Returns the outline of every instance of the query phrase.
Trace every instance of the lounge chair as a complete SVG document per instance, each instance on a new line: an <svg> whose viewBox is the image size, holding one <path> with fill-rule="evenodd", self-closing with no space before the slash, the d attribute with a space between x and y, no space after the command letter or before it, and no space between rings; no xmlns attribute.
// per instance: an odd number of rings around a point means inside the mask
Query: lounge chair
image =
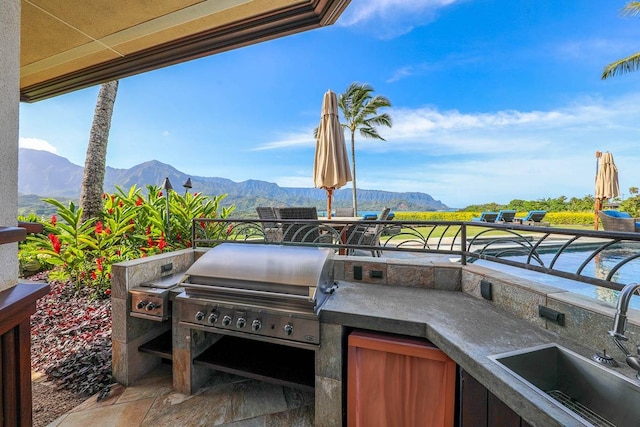
<svg viewBox="0 0 640 427"><path fill-rule="evenodd" d="M514 221L516 213L516 210L500 210L497 217L495 221L498 222L510 223Z"/></svg>
<svg viewBox="0 0 640 427"><path fill-rule="evenodd" d="M303 242L310 243L319 241L320 234L318 224L313 225L302 223L282 223L283 235L282 241L287 242ZM317 209L314 207L284 207L282 208L274 208L275 213L277 218L282 220L295 219L318 220Z"/></svg>
<svg viewBox="0 0 640 427"><path fill-rule="evenodd" d="M547 212L544 210L531 210L525 217L521 218L516 218L516 220L524 225L543 225L547 226L550 224L547 222L542 222Z"/></svg>
<svg viewBox="0 0 640 427"><path fill-rule="evenodd" d="M607 210L603 211L598 211L598 216L602 223L605 231L612 231L635 232L640 231L640 218L633 218L629 213L612 210Z"/></svg>
<svg viewBox="0 0 640 427"><path fill-rule="evenodd" d="M481 222L488 222L492 223L496 221L498 214L497 212L482 212L480 217L476 217L472 218L472 221Z"/></svg>

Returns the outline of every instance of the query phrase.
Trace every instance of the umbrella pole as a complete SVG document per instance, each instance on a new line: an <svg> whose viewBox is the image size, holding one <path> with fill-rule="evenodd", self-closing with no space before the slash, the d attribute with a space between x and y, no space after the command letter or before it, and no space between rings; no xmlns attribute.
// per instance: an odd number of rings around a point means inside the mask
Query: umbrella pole
<svg viewBox="0 0 640 427"><path fill-rule="evenodd" d="M596 196L595 200L594 213L594 229L598 231L599 224L599 220L598 211L601 210L602 205L602 201ZM597 179L599 168L599 160L602 156L602 152L600 151L596 151L595 155L596 159L596 175L595 180L597 183Z"/></svg>
<svg viewBox="0 0 640 427"><path fill-rule="evenodd" d="M327 206L328 204L327 217L329 219L331 219L332 208L331 203L332 205L332 195L333 189L327 189Z"/></svg>

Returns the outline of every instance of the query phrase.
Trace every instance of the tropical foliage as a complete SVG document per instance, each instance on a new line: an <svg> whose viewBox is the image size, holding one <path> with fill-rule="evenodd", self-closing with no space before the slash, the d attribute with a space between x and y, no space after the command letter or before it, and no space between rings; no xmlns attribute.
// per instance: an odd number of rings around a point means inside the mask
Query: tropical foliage
<svg viewBox="0 0 640 427"><path fill-rule="evenodd" d="M379 95L373 96L374 88L367 84L362 84L354 82L349 86L345 92L338 97L338 105L342 113L344 120L341 126L349 131L351 138L351 150L353 197L353 209L356 215L358 211L356 189L357 188L356 179L355 135L358 130L362 137L372 139L385 140L379 134L376 128L378 126L383 126L392 127L392 121L390 115L386 113L379 113L378 110L387 107L391 107L391 103L386 97Z"/></svg>
<svg viewBox="0 0 640 427"><path fill-rule="evenodd" d="M71 280L79 288L87 286L91 288L95 297L104 297L110 295L111 265L118 262L191 247L191 223L194 218L226 218L234 211L233 207L221 208L220 203L226 195L214 197L187 193L183 196L172 190L166 195L157 187L148 185L146 194L134 186L128 191L118 188L114 194L102 194L103 210L98 217L82 221L83 210L71 202L66 205L54 199L45 199L46 202L56 207L58 212L42 222L45 233L28 237L27 241L21 244L19 255L21 268L26 275L39 270L50 270L49 279ZM225 230L207 229L207 237L214 238ZM167 196L169 203L169 221L167 221ZM23 220L32 221L39 219L30 217Z"/></svg>
<svg viewBox="0 0 640 427"><path fill-rule="evenodd" d="M600 78L605 79L618 75L636 71L640 68L640 51L624 58L613 62L606 66ZM640 1L629 1L622 10L622 14L628 16L636 16L640 15Z"/></svg>
<svg viewBox="0 0 640 427"><path fill-rule="evenodd" d="M637 218L640 217L640 198L639 191L638 187L630 187L629 189L630 197L621 202L618 210L630 213L633 217Z"/></svg>
<svg viewBox="0 0 640 427"><path fill-rule="evenodd" d="M574 212L587 211L593 212L595 200L593 195L588 195L581 198L573 197L569 199L565 196L560 196L556 198L549 198L530 201L519 199L515 199L506 204L491 203L476 205L470 205L460 210L472 212L493 211L498 211L502 209L514 209L519 212L526 212L530 210L545 210L548 212L555 212L570 211Z"/></svg>

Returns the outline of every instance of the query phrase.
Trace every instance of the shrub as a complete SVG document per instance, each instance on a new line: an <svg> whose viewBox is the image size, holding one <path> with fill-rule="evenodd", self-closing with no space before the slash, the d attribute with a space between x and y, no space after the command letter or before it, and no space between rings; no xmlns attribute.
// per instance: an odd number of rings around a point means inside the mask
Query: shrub
<svg viewBox="0 0 640 427"><path fill-rule="evenodd" d="M182 196L171 189L168 196L169 213L167 222L167 198L158 187L148 185L146 197L139 188L133 186L127 192L118 187L116 193L103 195L103 211L101 217L81 223L82 210L71 203L65 205L54 199L43 200L57 208L56 214L46 221L35 219L43 224L44 231L42 235L29 236L26 242L21 243L19 254L22 271L26 274L36 268L52 268L48 277L53 280L72 280L76 288L91 287L93 297L107 297L110 293L111 267L114 263L169 251L191 247L191 222L193 218L205 217L212 218L226 218L235 208L224 208L218 213L223 195L214 197L188 193Z"/></svg>

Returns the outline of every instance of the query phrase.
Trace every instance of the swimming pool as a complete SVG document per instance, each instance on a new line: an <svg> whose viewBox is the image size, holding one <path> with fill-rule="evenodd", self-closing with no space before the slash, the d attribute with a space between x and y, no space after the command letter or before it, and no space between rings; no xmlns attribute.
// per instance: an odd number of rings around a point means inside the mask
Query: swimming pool
<svg viewBox="0 0 640 427"><path fill-rule="evenodd" d="M619 292L609 289L551 275L483 260L476 260L474 264L481 265L527 279L614 304L617 304ZM640 244L631 244L627 244L615 246L603 251L587 264L582 271L581 275L602 279L606 279L610 271L622 261L640 252ZM561 254L554 265L554 269L568 272L575 273L585 260L593 253L593 249L567 251ZM624 285L630 283L640 282L640 258L627 263L616 271L610 280ZM539 253L540 258L545 266L549 266L556 252ZM523 255L507 256L501 258L524 263L528 258ZM634 296L631 301L631 307L640 309L640 296ZM531 264L538 265L534 260Z"/></svg>

